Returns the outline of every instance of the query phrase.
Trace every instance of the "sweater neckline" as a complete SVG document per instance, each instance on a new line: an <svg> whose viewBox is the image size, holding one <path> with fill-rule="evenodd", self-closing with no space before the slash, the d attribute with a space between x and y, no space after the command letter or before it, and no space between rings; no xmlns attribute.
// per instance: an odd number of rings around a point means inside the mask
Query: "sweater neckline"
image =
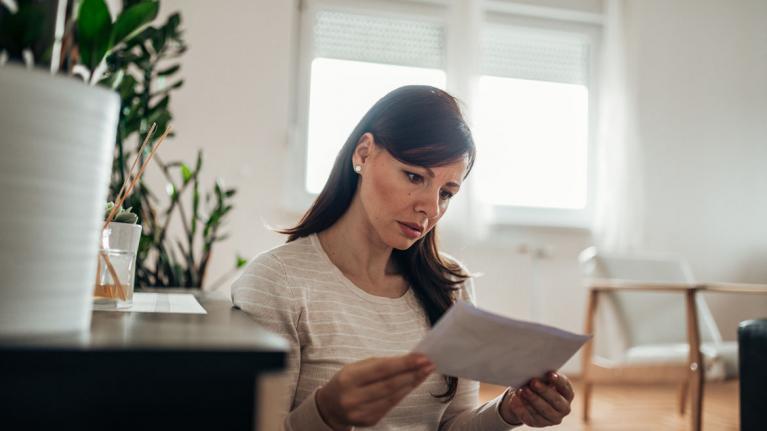
<svg viewBox="0 0 767 431"><path fill-rule="evenodd" d="M362 289L349 279L343 273L331 260L324 249L316 232L308 236L312 245L321 258L331 269L334 274L341 282L345 287L360 297L371 302L386 304L394 304L407 303L409 299L413 294L410 284L407 290L402 296L396 298L392 298L374 295Z"/></svg>

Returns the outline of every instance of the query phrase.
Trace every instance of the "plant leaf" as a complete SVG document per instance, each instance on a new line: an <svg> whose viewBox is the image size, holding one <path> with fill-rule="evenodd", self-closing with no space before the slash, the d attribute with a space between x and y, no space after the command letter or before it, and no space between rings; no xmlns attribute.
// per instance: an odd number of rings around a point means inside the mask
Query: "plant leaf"
<svg viewBox="0 0 767 431"><path fill-rule="evenodd" d="M22 54L25 49L32 48L42 37L44 30L45 19L46 17L41 5L30 2L19 2L17 12L13 15L5 4L0 4L0 52L6 50L10 60L22 61ZM39 62L41 59L35 58L35 62Z"/></svg>
<svg viewBox="0 0 767 431"><path fill-rule="evenodd" d="M148 124L157 123L157 130L165 130L167 124L171 119L171 115L169 111L165 110L153 110L147 120Z"/></svg>
<svg viewBox="0 0 767 431"><path fill-rule="evenodd" d="M178 28L180 25L181 21L181 17L179 13L178 12L173 14L168 18L166 25L169 31L176 33Z"/></svg>
<svg viewBox="0 0 767 431"><path fill-rule="evenodd" d="M152 245L153 241L151 236L142 233L140 238L138 250L138 254L141 255L145 255L150 249Z"/></svg>
<svg viewBox="0 0 767 431"><path fill-rule="evenodd" d="M203 159L203 155L202 150L198 150L196 162L195 167L195 171L199 176L199 173L202 167Z"/></svg>
<svg viewBox="0 0 767 431"><path fill-rule="evenodd" d="M140 30L142 26L146 25L156 18L159 8L159 3L154 1L145 1L131 6L124 10L117 18L112 29L111 38L111 43L113 46L127 39Z"/></svg>
<svg viewBox="0 0 767 431"><path fill-rule="evenodd" d="M97 67L111 47L111 43L112 23L110 14L104 0L83 0L78 12L77 25L77 41L79 46L82 63L92 71Z"/></svg>
<svg viewBox="0 0 767 431"><path fill-rule="evenodd" d="M239 255L237 255L236 258L236 268L241 268L247 264L248 262L246 259Z"/></svg>
<svg viewBox="0 0 767 431"><path fill-rule="evenodd" d="M189 182L192 177L192 172L188 166L186 164L182 163L180 166L183 180L183 183L186 184Z"/></svg>
<svg viewBox="0 0 767 431"><path fill-rule="evenodd" d="M177 64L161 70L157 72L157 76L166 76L171 75L180 69L180 66L181 65Z"/></svg>
<svg viewBox="0 0 767 431"><path fill-rule="evenodd" d="M169 95L166 95L156 103L151 109L154 112L161 111L159 110L167 111L170 99Z"/></svg>
<svg viewBox="0 0 767 431"><path fill-rule="evenodd" d="M119 69L114 73L109 74L99 81L99 85L107 87L113 90L117 90L119 88L122 81L125 75L125 71L123 69Z"/></svg>
<svg viewBox="0 0 767 431"><path fill-rule="evenodd" d="M154 32L149 40L151 43L152 49L157 53L161 53L164 49L167 41L166 37L166 33L162 31Z"/></svg>
<svg viewBox="0 0 767 431"><path fill-rule="evenodd" d="M191 228L191 233L193 237L197 231L197 221L199 218L200 197L199 188L199 178L196 174L200 172L196 169L196 173L193 179L192 209Z"/></svg>
<svg viewBox="0 0 767 431"><path fill-rule="evenodd" d="M166 191L171 200L176 200L177 198L177 191L175 185L174 185L170 183L166 184Z"/></svg>
<svg viewBox="0 0 767 431"><path fill-rule="evenodd" d="M168 86L167 90L171 90L181 88L183 85L184 81L183 79L176 82L169 87Z"/></svg>
<svg viewBox="0 0 767 431"><path fill-rule="evenodd" d="M127 211L122 211L116 216L115 216L113 221L121 223L132 224L136 224L138 220L138 216L137 215L126 210Z"/></svg>

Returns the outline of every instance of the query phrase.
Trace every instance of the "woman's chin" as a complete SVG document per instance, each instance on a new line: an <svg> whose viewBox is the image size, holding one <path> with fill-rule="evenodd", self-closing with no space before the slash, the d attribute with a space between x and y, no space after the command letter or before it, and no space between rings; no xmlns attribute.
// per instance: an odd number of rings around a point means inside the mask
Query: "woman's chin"
<svg viewBox="0 0 767 431"><path fill-rule="evenodd" d="M406 235L399 230L395 232L391 232L387 235L381 235L381 238L386 245L394 249L402 251L406 250L413 246L416 242L422 238L422 235L417 238L413 238Z"/></svg>
<svg viewBox="0 0 767 431"><path fill-rule="evenodd" d="M413 242L408 241L406 244L394 246L393 248L398 250L403 251L409 249L413 244Z"/></svg>
<svg viewBox="0 0 767 431"><path fill-rule="evenodd" d="M415 240L410 239L398 232L396 232L389 235L383 236L382 234L381 238L384 244L393 249L401 250L405 250L409 248L414 244Z"/></svg>
<svg viewBox="0 0 767 431"><path fill-rule="evenodd" d="M416 239L412 239L404 236L400 234L398 238L391 244L392 248L397 249L403 251L408 249L416 243L420 237Z"/></svg>

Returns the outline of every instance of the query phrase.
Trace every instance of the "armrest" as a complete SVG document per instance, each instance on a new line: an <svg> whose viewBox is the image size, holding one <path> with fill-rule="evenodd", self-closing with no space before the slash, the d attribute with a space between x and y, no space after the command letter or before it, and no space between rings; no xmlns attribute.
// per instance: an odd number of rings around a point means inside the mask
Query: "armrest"
<svg viewBox="0 0 767 431"><path fill-rule="evenodd" d="M708 292L735 293L759 293L763 294L767 293L767 284L732 283L708 283L704 286L704 290Z"/></svg>
<svg viewBox="0 0 767 431"><path fill-rule="evenodd" d="M630 280L612 279L592 279L587 285L590 290L603 291L655 291L675 293L684 293L691 290L697 290L705 288L705 285L700 284L680 283L656 282L639 282Z"/></svg>

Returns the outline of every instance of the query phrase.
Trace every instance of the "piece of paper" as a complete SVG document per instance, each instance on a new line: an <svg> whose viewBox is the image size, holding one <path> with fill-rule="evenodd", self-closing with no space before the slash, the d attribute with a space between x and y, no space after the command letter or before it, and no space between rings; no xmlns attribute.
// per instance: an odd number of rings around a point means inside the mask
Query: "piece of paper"
<svg viewBox="0 0 767 431"><path fill-rule="evenodd" d="M516 320L481 310L464 301L457 301L415 347L413 351L425 354L436 366L439 373L503 386L520 387L534 377L542 377L547 371L559 369L591 337L572 333L546 325Z"/></svg>
<svg viewBox="0 0 767 431"><path fill-rule="evenodd" d="M207 314L206 310L201 306L193 294L165 293L146 293L138 292L133 294L133 303L131 307L119 309L111 309L106 311L135 312L166 313L199 314Z"/></svg>

